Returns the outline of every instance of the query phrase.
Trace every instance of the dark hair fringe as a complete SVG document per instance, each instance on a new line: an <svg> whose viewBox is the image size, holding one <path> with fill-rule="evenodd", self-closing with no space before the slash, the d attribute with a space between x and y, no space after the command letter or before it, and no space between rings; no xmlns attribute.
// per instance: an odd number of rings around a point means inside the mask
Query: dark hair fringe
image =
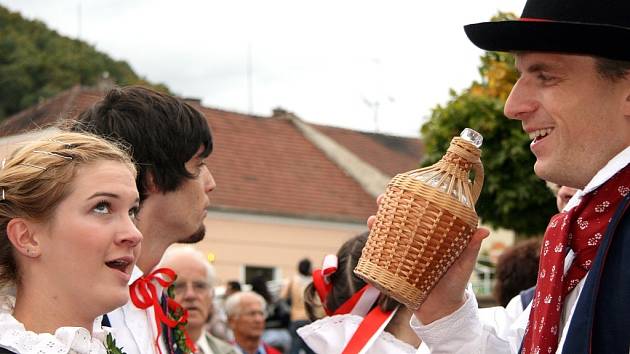
<svg viewBox="0 0 630 354"><path fill-rule="evenodd" d="M113 87L102 100L78 115L75 120L64 123L65 128L72 131L87 132L95 134L110 140L121 141L131 147L130 152L137 165L138 173L136 181L142 201L148 194L148 176L151 175L156 186L163 192L175 191L186 178L195 178L186 168L185 163L195 156L199 148L203 147L200 156L205 159L213 150L213 142L210 128L204 115L199 111L180 99L142 86Z"/></svg>

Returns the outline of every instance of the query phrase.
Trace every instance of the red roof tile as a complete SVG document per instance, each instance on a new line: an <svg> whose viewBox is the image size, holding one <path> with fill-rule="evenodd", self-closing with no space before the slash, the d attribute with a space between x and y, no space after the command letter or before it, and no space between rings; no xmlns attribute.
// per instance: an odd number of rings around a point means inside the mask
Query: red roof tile
<svg viewBox="0 0 630 354"><path fill-rule="evenodd" d="M352 152L364 161L375 167L388 176L393 176L399 173L419 168L423 153L423 147L420 140L416 138L407 138L373 133L369 133L334 127L315 125L311 125L337 142Z"/></svg>
<svg viewBox="0 0 630 354"><path fill-rule="evenodd" d="M42 102L32 107L22 111L6 119L0 123L0 136L12 135L35 129L47 127L53 125L61 119L74 116L93 104L102 97L103 92L96 89L82 87L78 85Z"/></svg>

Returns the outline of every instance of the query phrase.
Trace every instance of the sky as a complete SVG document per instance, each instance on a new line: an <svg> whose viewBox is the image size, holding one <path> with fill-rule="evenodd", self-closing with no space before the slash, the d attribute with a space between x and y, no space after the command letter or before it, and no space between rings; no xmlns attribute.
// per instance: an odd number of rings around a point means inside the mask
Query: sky
<svg viewBox="0 0 630 354"><path fill-rule="evenodd" d="M274 108L280 107L293 113L307 122L402 136L418 137L420 128L436 105L448 103L450 89L461 91L480 78L477 69L482 51L469 42L463 30L465 24L486 21L499 11L520 14L525 0L444 0L434 1L412 0L363 1L243 0L0 0L0 4L30 19L38 19L63 35L84 40L115 59L127 61L138 74L153 82L165 83L174 93L183 97L201 99L205 106L269 117Z"/></svg>

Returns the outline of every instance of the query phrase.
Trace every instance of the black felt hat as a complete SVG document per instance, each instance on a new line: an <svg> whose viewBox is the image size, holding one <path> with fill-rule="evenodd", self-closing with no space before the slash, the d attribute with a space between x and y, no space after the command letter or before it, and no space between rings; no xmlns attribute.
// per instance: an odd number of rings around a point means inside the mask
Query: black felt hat
<svg viewBox="0 0 630 354"><path fill-rule="evenodd" d="M630 61L630 0L527 0L520 20L477 23L465 26L465 32L473 43L484 50L497 51L523 51L554 52L592 55L612 59Z"/></svg>

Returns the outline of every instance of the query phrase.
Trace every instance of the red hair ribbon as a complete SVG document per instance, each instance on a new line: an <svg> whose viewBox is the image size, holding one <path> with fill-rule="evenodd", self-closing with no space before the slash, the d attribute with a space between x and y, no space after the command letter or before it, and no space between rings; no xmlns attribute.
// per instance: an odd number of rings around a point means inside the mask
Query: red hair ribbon
<svg viewBox="0 0 630 354"><path fill-rule="evenodd" d="M330 254L325 256L323 264L321 269L315 269L312 274L313 276L313 284L317 292L323 307L327 315L332 315L332 312L326 308L326 300L329 293L332 288L332 284L330 281L330 276L335 273L337 269L338 261L336 255Z"/></svg>
<svg viewBox="0 0 630 354"><path fill-rule="evenodd" d="M538 18L520 18L519 21L526 22L555 22L552 20Z"/></svg>
<svg viewBox="0 0 630 354"><path fill-rule="evenodd" d="M146 309L153 306L157 331L157 335L155 340L155 344L160 354L162 354L159 344L159 340L162 330L162 322L169 328L174 328L180 324L184 325L187 321L188 311L182 308L182 306L172 299L167 296L167 305L170 310L174 312L181 311L182 315L179 319L175 320L169 317L163 311L160 305L160 299L157 294L156 286L151 282L155 281L166 290L175 280L177 276L174 271L168 268L159 268L148 275L139 278L131 284L129 288L131 301L138 309ZM184 331L187 346L194 352L196 348L194 344L190 339L186 331Z"/></svg>

